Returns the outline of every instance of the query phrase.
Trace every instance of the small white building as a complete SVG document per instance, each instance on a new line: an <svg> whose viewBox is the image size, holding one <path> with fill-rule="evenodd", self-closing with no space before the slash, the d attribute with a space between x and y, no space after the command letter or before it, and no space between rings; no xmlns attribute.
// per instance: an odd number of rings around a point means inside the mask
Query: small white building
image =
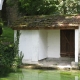
<svg viewBox="0 0 80 80"><path fill-rule="evenodd" d="M13 26L12 25L12 29L14 29L14 40L16 36L16 31L19 30L20 30L21 36L20 34L19 45L19 50L23 52L21 53L24 53L23 63L34 63L39 61L40 60L47 58L52 58L69 57L74 57L75 62L78 62L78 56L80 52L79 41L80 43L80 17L79 15L73 16L59 16L55 15L57 16L29 16L21 18L15 22Z"/></svg>

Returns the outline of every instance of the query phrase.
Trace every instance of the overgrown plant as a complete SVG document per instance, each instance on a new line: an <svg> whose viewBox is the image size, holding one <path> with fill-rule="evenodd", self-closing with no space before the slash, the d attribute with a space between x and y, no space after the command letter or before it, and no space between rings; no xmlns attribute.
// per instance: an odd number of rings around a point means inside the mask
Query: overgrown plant
<svg viewBox="0 0 80 80"><path fill-rule="evenodd" d="M17 30L15 44L14 42L14 47L15 59L14 63L13 63L16 67L16 68L21 66L22 62L22 60L24 56L21 50L21 53L19 50L19 41L20 35L20 31Z"/></svg>

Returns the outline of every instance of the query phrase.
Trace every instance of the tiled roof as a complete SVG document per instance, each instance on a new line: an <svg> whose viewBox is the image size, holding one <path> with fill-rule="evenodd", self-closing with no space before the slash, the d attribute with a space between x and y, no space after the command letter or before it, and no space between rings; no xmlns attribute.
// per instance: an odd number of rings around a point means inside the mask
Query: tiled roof
<svg viewBox="0 0 80 80"><path fill-rule="evenodd" d="M20 18L16 21L13 23L11 27L14 29L52 29L65 28L70 28L71 29L78 28L78 27L80 24L80 16L79 15L71 16L56 15L52 16L51 15L49 16L41 15L43 16L25 16Z"/></svg>

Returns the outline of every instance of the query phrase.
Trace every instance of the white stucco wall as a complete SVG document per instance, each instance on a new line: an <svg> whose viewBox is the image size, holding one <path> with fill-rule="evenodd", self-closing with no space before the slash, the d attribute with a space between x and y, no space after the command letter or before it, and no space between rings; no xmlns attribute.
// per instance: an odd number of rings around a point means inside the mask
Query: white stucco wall
<svg viewBox="0 0 80 80"><path fill-rule="evenodd" d="M59 58L60 56L60 30L20 30L21 36L20 34L19 45L19 50L22 51L23 55L24 53L23 63L37 62L39 60L46 58ZM16 30L14 30L14 36L16 36Z"/></svg>
<svg viewBox="0 0 80 80"><path fill-rule="evenodd" d="M47 31L45 30L39 30L39 55L38 56L39 60L46 58L47 58Z"/></svg>
<svg viewBox="0 0 80 80"><path fill-rule="evenodd" d="M29 61L29 63L33 61L37 61L43 59L47 57L47 31L43 30L20 30L21 35L20 33L19 45L19 50L22 51L23 55L24 53L23 63L28 63ZM14 34L15 32L14 36L16 36L16 30L14 30Z"/></svg>
<svg viewBox="0 0 80 80"><path fill-rule="evenodd" d="M23 62L26 63L27 60L27 62L30 61L38 61L38 45L39 35L38 30L21 30L20 33L21 33L20 38L19 46L19 50L23 52L24 54Z"/></svg>
<svg viewBox="0 0 80 80"><path fill-rule="evenodd" d="M59 58L60 56L60 30L48 30L48 57L53 58Z"/></svg>
<svg viewBox="0 0 80 80"><path fill-rule="evenodd" d="M39 46L38 48L39 42L39 31L37 30L32 30L32 43L30 43L30 47L32 44L32 61L38 61L38 57L39 49L38 51Z"/></svg>

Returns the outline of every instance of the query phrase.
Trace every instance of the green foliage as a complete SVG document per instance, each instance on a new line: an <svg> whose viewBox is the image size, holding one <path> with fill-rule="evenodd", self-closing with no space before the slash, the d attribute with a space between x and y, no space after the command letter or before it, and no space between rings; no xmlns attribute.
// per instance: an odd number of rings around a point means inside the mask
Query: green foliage
<svg viewBox="0 0 80 80"><path fill-rule="evenodd" d="M21 52L17 54L15 58L15 62L14 60L13 65L16 67L14 68L19 68L22 64L22 60L24 56L22 52Z"/></svg>
<svg viewBox="0 0 80 80"><path fill-rule="evenodd" d="M8 72L10 67L11 67L12 63L14 59L14 50L13 43L10 42L12 41L7 41L8 36L7 35L5 39L5 34L2 35L4 36L0 36L0 73L2 73L2 75L6 73L4 72ZM0 21L0 27L1 27L5 28L3 24L3 22L1 18ZM4 33L6 32L4 31L3 29ZM6 27L6 29L7 29L7 28ZM8 35L9 35L9 34L8 33ZM4 69L3 70L3 68L4 68Z"/></svg>
<svg viewBox="0 0 80 80"><path fill-rule="evenodd" d="M13 47L13 44L10 43L9 42L3 42L3 41L0 41L0 73L3 75L10 71L9 70L11 69L12 63L14 61L14 49L13 49L14 47ZM6 73L5 72L6 72Z"/></svg>
<svg viewBox="0 0 80 80"><path fill-rule="evenodd" d="M8 5L10 5L14 6L15 4L15 2L18 6L18 8L21 14L22 13L24 15L43 15L58 14L80 14L80 0L12 0L14 1L10 0L8 0L6 1Z"/></svg>
<svg viewBox="0 0 80 80"><path fill-rule="evenodd" d="M58 0L59 2L58 8L58 12L61 14L79 14L80 12L80 1L78 0Z"/></svg>
<svg viewBox="0 0 80 80"><path fill-rule="evenodd" d="M24 56L21 50L21 53L19 50L19 41L20 33L21 32L17 31L16 36L17 36L15 40L14 47L15 58L13 59L15 59L13 63L13 66L14 64L16 68L21 66L22 62L22 60Z"/></svg>
<svg viewBox="0 0 80 80"><path fill-rule="evenodd" d="M14 55L15 57L14 52L14 47L13 40L14 42L13 35L13 31L9 28L3 25L3 22L2 24L3 21L0 21L1 25L3 28L3 33L1 37L0 35L0 74L1 72L0 76L4 76L8 74L11 70L11 67L14 60Z"/></svg>
<svg viewBox="0 0 80 80"><path fill-rule="evenodd" d="M7 6L13 7L14 6L17 1L18 3L18 0L6 0Z"/></svg>
<svg viewBox="0 0 80 80"><path fill-rule="evenodd" d="M18 53L19 52L18 48L19 42L19 32L17 36L18 36L14 44L14 35L13 30L8 27L9 26L4 26L3 23L2 18L0 21L0 26L3 27L3 33L1 37L0 35L0 74L1 72L0 76L4 76L4 75L8 74L8 71L9 73L14 65L14 63L17 63L17 67L21 66L23 56L22 52Z"/></svg>
<svg viewBox="0 0 80 80"><path fill-rule="evenodd" d="M3 26L3 33L1 38L0 36L0 40L5 41L3 42L8 42L13 43L14 41L14 31L10 28L7 26Z"/></svg>
<svg viewBox="0 0 80 80"><path fill-rule="evenodd" d="M3 22L1 18L0 19L0 27L3 27Z"/></svg>
<svg viewBox="0 0 80 80"><path fill-rule="evenodd" d="M9 71L10 73L11 69L15 69L14 70L14 71L18 68L16 67L20 67L22 63L22 61L23 55L21 51L20 53L18 48L19 42L19 32L17 36L18 36L16 39L15 43L13 43L13 31L9 28L7 27L3 27L4 29L3 28L4 31L3 36L0 37L0 73L3 75L0 75L0 76L8 74ZM11 37L12 39L7 39ZM15 68L13 68L13 67L14 67ZM3 70L3 68L4 68L4 69ZM6 72L6 73L5 74L5 72Z"/></svg>
<svg viewBox="0 0 80 80"><path fill-rule="evenodd" d="M14 56L13 45L9 43L5 42L2 42L1 40L0 45L0 65L9 66L11 66L13 59L14 61Z"/></svg>
<svg viewBox="0 0 80 80"><path fill-rule="evenodd" d="M0 35L0 72L3 71L4 74L4 70L8 70L6 69L3 70L3 68L1 71L1 67L10 68L14 59L14 44L11 42L13 42L13 38L12 35L13 37L12 33L13 35L13 31L7 27L4 27L2 19L0 19L0 26L3 27L3 33L1 37ZM12 39L8 39L11 37Z"/></svg>
<svg viewBox="0 0 80 80"><path fill-rule="evenodd" d="M47 14L51 14L56 13L58 2L57 0L19 0L19 8L20 12L21 12L27 15L40 15L45 14L43 15Z"/></svg>
<svg viewBox="0 0 80 80"><path fill-rule="evenodd" d="M78 0L18 0L19 6L19 11L24 14L27 15L40 15L45 14L43 15L54 14L79 14L80 12L80 1Z"/></svg>
<svg viewBox="0 0 80 80"><path fill-rule="evenodd" d="M10 0L6 0L7 4L10 5L14 6L15 4L15 2L18 6L20 12L24 15L41 15L44 14L42 15L56 14L80 14L80 0L12 0L14 1Z"/></svg>

